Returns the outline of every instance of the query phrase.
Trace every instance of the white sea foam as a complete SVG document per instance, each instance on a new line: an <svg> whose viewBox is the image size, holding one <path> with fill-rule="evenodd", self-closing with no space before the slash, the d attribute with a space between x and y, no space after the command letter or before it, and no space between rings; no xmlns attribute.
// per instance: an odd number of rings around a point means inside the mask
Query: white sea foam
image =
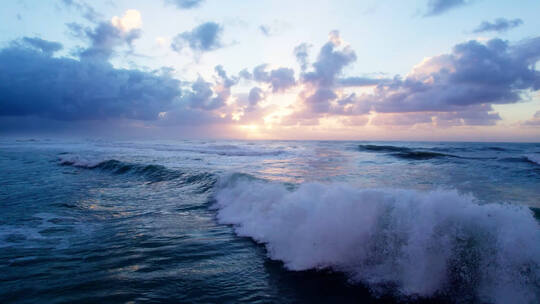
<svg viewBox="0 0 540 304"><path fill-rule="evenodd" d="M524 156L530 161L533 162L538 165L540 165L540 154L528 154Z"/></svg>
<svg viewBox="0 0 540 304"><path fill-rule="evenodd" d="M91 157L87 157L79 155L71 154L65 154L59 156L59 163L63 165L71 165L77 167L89 168L97 166L99 163L103 161L103 159L99 158Z"/></svg>
<svg viewBox="0 0 540 304"><path fill-rule="evenodd" d="M537 303L540 297L540 226L527 207L498 204L478 205L473 197L461 195L454 191L421 192L410 190L359 189L345 184L306 183L291 191L283 185L256 180L245 176L233 175L220 179L216 196L217 219L223 224L234 224L237 235L250 237L266 246L270 258L283 261L289 270L321 269L326 268L347 273L351 280L367 284L375 290L388 291L389 285L393 291L403 295L433 296L439 294L461 297L469 296L478 300L499 303Z"/></svg>

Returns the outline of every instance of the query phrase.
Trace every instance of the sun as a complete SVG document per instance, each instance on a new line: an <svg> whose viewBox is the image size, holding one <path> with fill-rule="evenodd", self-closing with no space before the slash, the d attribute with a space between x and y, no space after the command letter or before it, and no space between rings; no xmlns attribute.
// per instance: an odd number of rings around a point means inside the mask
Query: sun
<svg viewBox="0 0 540 304"><path fill-rule="evenodd" d="M239 125L239 127L242 133L247 138L260 138L263 136L260 131L260 126L255 124L250 124L246 125Z"/></svg>
<svg viewBox="0 0 540 304"><path fill-rule="evenodd" d="M240 125L240 128L247 132L254 132L258 131L259 127L260 126L253 124L249 124L251 125Z"/></svg>

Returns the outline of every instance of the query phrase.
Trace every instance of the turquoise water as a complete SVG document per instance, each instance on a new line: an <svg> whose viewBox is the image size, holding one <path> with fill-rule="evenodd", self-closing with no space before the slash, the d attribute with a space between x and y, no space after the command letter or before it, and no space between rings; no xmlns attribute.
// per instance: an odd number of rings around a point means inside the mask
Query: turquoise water
<svg viewBox="0 0 540 304"><path fill-rule="evenodd" d="M167 141L27 140L1 139L0 144L0 283L0 303L143 302L220 303L385 302L389 301L535 303L540 299L540 227L534 215L540 205L540 144L479 143L257 141Z"/></svg>

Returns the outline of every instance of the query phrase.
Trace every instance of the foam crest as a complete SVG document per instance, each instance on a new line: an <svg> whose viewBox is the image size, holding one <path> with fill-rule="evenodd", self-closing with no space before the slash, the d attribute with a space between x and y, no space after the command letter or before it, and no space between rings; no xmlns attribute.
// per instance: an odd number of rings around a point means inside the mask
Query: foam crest
<svg viewBox="0 0 540 304"><path fill-rule="evenodd" d="M527 159L527 160L537 165L540 165L540 154L528 154L525 156Z"/></svg>
<svg viewBox="0 0 540 304"><path fill-rule="evenodd" d="M330 269L347 273L352 281L368 284L376 292L394 292L401 295L429 297L443 295L462 301L483 301L501 303L532 303L540 299L540 228L530 209L521 206L497 204L478 205L473 197L461 195L454 191L421 192L410 190L360 189L344 184L306 183L291 191L281 184L271 183L244 176L232 175L220 179L215 196L218 222L234 225L237 235L250 237L266 246L270 258L283 261L286 267L291 270Z"/></svg>
<svg viewBox="0 0 540 304"><path fill-rule="evenodd" d="M94 158L84 157L80 155L75 155L73 154L61 153L58 158L60 165L72 166L76 167L87 168L91 168L95 167L100 164L103 160Z"/></svg>

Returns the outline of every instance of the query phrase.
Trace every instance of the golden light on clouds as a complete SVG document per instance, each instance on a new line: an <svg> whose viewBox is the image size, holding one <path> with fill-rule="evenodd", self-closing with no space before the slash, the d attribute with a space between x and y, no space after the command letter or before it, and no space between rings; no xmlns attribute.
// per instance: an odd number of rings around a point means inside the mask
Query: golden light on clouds
<svg viewBox="0 0 540 304"><path fill-rule="evenodd" d="M142 20L140 12L134 9L130 9L125 12L123 17L114 16L111 20L112 25L117 28L123 31L127 32L133 29L136 29L141 28L142 24Z"/></svg>

